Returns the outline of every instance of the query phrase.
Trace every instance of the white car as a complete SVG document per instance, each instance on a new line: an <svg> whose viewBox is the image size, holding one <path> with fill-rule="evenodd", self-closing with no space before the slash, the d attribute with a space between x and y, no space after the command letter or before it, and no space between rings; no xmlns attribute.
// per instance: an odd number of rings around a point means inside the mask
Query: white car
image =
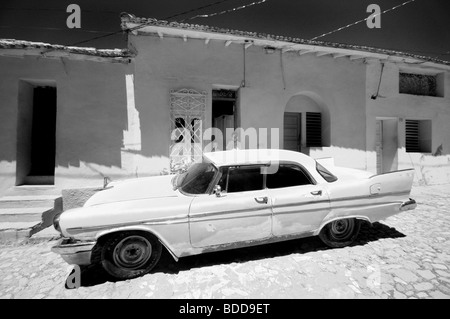
<svg viewBox="0 0 450 319"><path fill-rule="evenodd" d="M409 197L415 173L412 169L377 175L363 171L332 166L329 161L317 161L301 153L282 150L234 150L225 152L205 153L202 162L193 164L185 173L113 182L90 198L83 207L65 211L54 220L55 228L63 234L63 240L51 249L71 264L86 265L99 261L109 274L119 279L132 278L148 273L157 263L164 247L177 260L182 257L204 253L318 235L326 245L333 247L343 247L352 243L357 236L362 222L372 223L403 211L414 209L417 203Z"/></svg>

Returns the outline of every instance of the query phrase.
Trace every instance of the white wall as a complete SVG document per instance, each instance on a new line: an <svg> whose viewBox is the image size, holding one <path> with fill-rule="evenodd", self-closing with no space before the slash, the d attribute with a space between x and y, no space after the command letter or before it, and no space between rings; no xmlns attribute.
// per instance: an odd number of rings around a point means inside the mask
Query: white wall
<svg viewBox="0 0 450 319"><path fill-rule="evenodd" d="M127 111L125 81L125 74L133 72L132 65L119 63L50 59L28 56L22 58L0 56L0 63L0 129L0 194L16 184L17 144L24 142L18 138L27 128L18 119L19 100L32 98L23 88L41 83L54 83L57 89L56 157L55 178L55 186L61 188L103 185L103 176L111 176L117 178L130 175L130 172L123 168L122 161L123 132L127 125ZM22 90L18 88L22 82Z"/></svg>
<svg viewBox="0 0 450 319"><path fill-rule="evenodd" d="M375 133L376 118L396 118L398 122L398 169L414 168L416 172L415 182L423 184L438 184L450 182L450 73L445 71L444 88L445 97L418 96L403 94L399 94L399 70L405 66L389 63L385 64L378 97L374 100L370 97L376 93L380 79L381 64L376 62L368 63L366 100L367 106L367 162L369 171L376 172ZM432 120L432 153L406 153L405 146L405 119L422 120ZM440 146L442 146L442 155L433 156ZM431 70L416 68L416 72L429 72Z"/></svg>
<svg viewBox="0 0 450 319"><path fill-rule="evenodd" d="M365 65L360 61L351 61L347 58L334 59L330 56L317 57L309 54L300 56L295 52L284 52L280 58L280 49L268 55L262 47L252 46L245 51L242 44L231 44L226 47L224 41L212 40L206 45L204 40L189 39L185 42L182 38L143 36L130 36L130 42L137 51L136 64L136 102L141 118L143 151L144 155L163 154L167 157L169 148L168 127L170 122L169 95L171 89L189 88L208 92L206 122L207 127L211 125L211 94L213 87L230 86L239 87L240 119L242 128L283 128L283 114L290 99L298 95L317 98L314 102L328 109L330 121L328 131L329 147L310 149L311 155L317 157L335 156L336 164L365 169L366 130L365 123L365 90L366 72ZM297 111L303 111L309 106L300 104ZM282 146L282 129L279 138L279 145ZM245 53L245 72L244 69L244 51ZM296 108L290 104L289 109Z"/></svg>

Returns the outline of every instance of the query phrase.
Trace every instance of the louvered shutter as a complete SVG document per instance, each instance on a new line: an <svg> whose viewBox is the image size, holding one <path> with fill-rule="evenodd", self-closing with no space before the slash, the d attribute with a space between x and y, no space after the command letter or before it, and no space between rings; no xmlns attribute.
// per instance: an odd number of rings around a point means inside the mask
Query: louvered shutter
<svg viewBox="0 0 450 319"><path fill-rule="evenodd" d="M321 113L311 112L306 112L306 146L309 147L321 147L322 145L322 122Z"/></svg>
<svg viewBox="0 0 450 319"><path fill-rule="evenodd" d="M407 120L405 121L406 129L405 131L406 139L405 143L406 147L406 152L420 152L420 148L419 137L420 137L419 122L418 120Z"/></svg>

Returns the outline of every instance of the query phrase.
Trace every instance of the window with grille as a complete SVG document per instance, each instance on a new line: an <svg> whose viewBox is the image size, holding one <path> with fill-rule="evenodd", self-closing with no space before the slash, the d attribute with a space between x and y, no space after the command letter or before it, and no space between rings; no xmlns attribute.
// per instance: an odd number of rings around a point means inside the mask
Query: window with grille
<svg viewBox="0 0 450 319"><path fill-rule="evenodd" d="M431 120L405 120L405 140L406 152L411 153L427 153L431 152Z"/></svg>
<svg viewBox="0 0 450 319"><path fill-rule="evenodd" d="M184 89L176 91L170 91L171 122L171 144L169 152L170 156L170 161L171 173L183 168L193 162L197 162L201 161L202 153L202 137L203 131L202 124L204 120L204 116L206 105L206 92L200 92L190 89Z"/></svg>
<svg viewBox="0 0 450 319"><path fill-rule="evenodd" d="M411 73L400 73L399 82L399 93L406 94L424 96L443 96L441 90L442 82L442 76L436 75L413 74Z"/></svg>
<svg viewBox="0 0 450 319"><path fill-rule="evenodd" d="M315 112L306 112L306 147L322 147L322 114Z"/></svg>

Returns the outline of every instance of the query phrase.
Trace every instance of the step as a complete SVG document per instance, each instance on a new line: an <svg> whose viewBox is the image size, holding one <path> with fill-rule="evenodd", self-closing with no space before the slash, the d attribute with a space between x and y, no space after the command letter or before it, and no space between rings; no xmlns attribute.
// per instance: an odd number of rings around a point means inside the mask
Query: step
<svg viewBox="0 0 450 319"><path fill-rule="evenodd" d="M31 195L60 195L62 190L54 186L38 185L24 185L22 186L15 186L7 190L3 195L6 196L10 196Z"/></svg>
<svg viewBox="0 0 450 319"><path fill-rule="evenodd" d="M0 208L15 208L34 207L53 206L54 201L61 195L18 195L16 196L6 196L0 197Z"/></svg>
<svg viewBox="0 0 450 319"><path fill-rule="evenodd" d="M0 222L35 222L33 221L40 222L42 219L42 215L46 212L53 209L53 206L44 206L42 207L38 207L4 208L0 208Z"/></svg>
<svg viewBox="0 0 450 319"><path fill-rule="evenodd" d="M16 241L22 239L29 238L34 227L35 227L40 223L32 222L4 222L0 224L0 241L5 242Z"/></svg>
<svg viewBox="0 0 450 319"><path fill-rule="evenodd" d="M0 223L0 243L16 242L22 240L26 240L32 238L38 240L53 240L61 238L61 234L55 230L53 226L44 226L40 223L32 222L8 222L4 223Z"/></svg>

